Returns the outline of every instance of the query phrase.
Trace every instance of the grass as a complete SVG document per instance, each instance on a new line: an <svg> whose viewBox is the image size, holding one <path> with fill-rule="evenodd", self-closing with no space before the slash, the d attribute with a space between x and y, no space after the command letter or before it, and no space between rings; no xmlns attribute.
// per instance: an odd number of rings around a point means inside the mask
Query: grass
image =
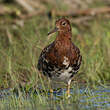
<svg viewBox="0 0 110 110"><path fill-rule="evenodd" d="M109 62L110 56L110 21L104 19L100 16L96 18L92 21L88 23L90 28L87 28L81 25L81 28L76 27L72 24L73 41L80 49L83 57L83 61L79 72L76 76L76 84L72 84L73 91L80 91L80 86L78 82L82 83L82 85L86 85L85 90L85 92L87 88L90 91L82 93L78 92L77 93L73 92L72 97L68 101L64 95L57 96L55 100L50 98L48 94L49 87L47 79L40 77L39 73L36 69L38 58L42 49L48 44L52 42L55 38L55 34L48 38L47 33L54 27L54 23L57 17L54 17L50 20L47 15L43 17L41 16L37 16L27 20L24 23L24 27L19 24L23 20L13 23L13 19L10 15L0 16L0 69L0 89L9 88L18 88L19 84L25 87L27 92L31 88L36 88L37 95L32 92L33 94L30 95L28 99L21 91L19 97L14 96L16 95L11 95L7 97L0 100L0 109L3 110L7 109L8 110L13 110L17 109L24 110L31 109L29 110L43 109L47 110L52 109L70 110L74 107L76 110L80 109L85 110L85 106L88 105L93 109L97 109L93 105L93 103L89 99L95 98L97 96L91 93L91 88L95 88L100 85L106 86L110 80L110 60ZM89 96L84 103L80 102L82 96ZM46 92L42 92L37 88L41 87ZM103 99L96 99L96 102L101 102ZM103 94L104 98L110 94ZM109 102L110 98L103 100ZM85 84L81 82L88 82Z"/></svg>
<svg viewBox="0 0 110 110"><path fill-rule="evenodd" d="M42 109L49 110L51 109L56 110L60 109L61 110L72 110L74 107L74 110L93 110L102 109L109 110L109 104L107 107L107 103L108 105L110 101L110 94L106 92L100 92L106 89L105 88L101 88L91 89L86 87L86 88L79 89L79 85L78 87L74 85L73 90L74 90L74 94L71 95L71 98L67 99L61 95L56 97L54 93L53 99L52 97L51 99L49 95L47 99L45 96L46 95L40 95L42 94L36 95L36 94L34 95L32 94L27 97L26 96L25 94L20 95L22 96L17 97L13 95L11 95L0 100L0 109L5 110L5 109L12 110L28 110L26 109L33 110L38 110Z"/></svg>
<svg viewBox="0 0 110 110"><path fill-rule="evenodd" d="M52 27L50 23L56 20L53 17L53 21L49 22L49 20L46 16L44 20L40 19L40 17L35 17L30 20L26 20L24 27L20 27L16 25L9 24L5 26L0 25L1 30L0 43L0 51L1 55L0 57L1 61L0 68L2 68L0 71L0 75L7 78L11 76L16 77L15 75L21 74L25 74L25 78L26 76L26 72L28 76L29 74L33 76L33 74L36 75L36 70L35 70L37 63L38 57L41 51L46 45L50 43L55 39L55 35L54 35L49 38L47 36L48 31L52 29L47 29L51 27L55 28L54 27L54 24ZM83 56L83 61L78 78L81 74L81 79L83 79L87 81L93 81L91 82L97 81L95 82L99 81L103 82L106 81L110 79L109 70L110 64L108 58L109 60L109 47L110 41L109 34L110 34L108 26L110 22L109 21L105 21L101 22L100 18L98 18L90 23L90 27L89 29L85 29L81 32L76 28L72 26L73 36L73 42L80 48L82 56ZM3 27L7 27L7 29L3 29ZM8 29L8 33L7 35L7 31ZM13 78L11 79L15 79L17 78ZM73 31L76 30L78 31ZM1 82L3 81L2 79Z"/></svg>

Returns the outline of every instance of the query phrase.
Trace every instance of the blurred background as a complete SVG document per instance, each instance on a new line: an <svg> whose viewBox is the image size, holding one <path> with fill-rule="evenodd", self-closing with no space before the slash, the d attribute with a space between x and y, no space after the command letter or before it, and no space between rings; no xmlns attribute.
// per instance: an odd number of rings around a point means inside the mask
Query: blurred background
<svg viewBox="0 0 110 110"><path fill-rule="evenodd" d="M1 89L5 88L14 87L18 84L23 84L21 85L29 84L29 86L39 83L39 73L36 69L37 61L41 51L46 45L52 42L55 38L55 34L50 37L47 36L47 34L54 26L55 22L58 18L65 17L70 20L72 28L72 32L73 36L72 41L80 48L83 58L83 62L80 69L79 73L75 76L74 81L85 83L87 82L92 84L99 83L108 83L110 80L110 0L0 0L0 87Z"/></svg>

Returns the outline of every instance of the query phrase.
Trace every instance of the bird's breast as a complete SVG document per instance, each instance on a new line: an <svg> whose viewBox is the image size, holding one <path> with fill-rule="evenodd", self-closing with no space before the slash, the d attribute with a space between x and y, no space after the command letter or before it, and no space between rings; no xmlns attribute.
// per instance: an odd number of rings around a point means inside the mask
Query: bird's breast
<svg viewBox="0 0 110 110"><path fill-rule="evenodd" d="M69 68L65 68L57 71L52 75L51 79L55 81L63 82L67 83L70 79L71 78L73 77L74 73L74 71L72 67L67 67Z"/></svg>

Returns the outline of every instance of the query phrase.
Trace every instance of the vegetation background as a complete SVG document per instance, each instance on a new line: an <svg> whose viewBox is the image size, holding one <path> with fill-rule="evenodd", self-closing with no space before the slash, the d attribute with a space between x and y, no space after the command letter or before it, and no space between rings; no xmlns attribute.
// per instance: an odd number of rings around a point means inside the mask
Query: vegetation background
<svg viewBox="0 0 110 110"><path fill-rule="evenodd" d="M42 77L39 73L36 68L38 57L42 49L48 44L52 42L55 38L55 34L50 37L47 36L47 34L53 27L54 29L55 22L58 18L65 17L69 19L71 23L72 29L73 38L72 39L75 44L80 48L83 58L83 62L80 70L73 80L77 83L90 85L96 86L97 85L105 85L109 84L110 78L110 0L83 0L85 1L79 0L0 0L0 86L1 90L12 88L17 88L20 86L24 86L28 92L29 88L34 88L38 89L40 84L44 84L42 86L45 89L44 83L46 79ZM20 106L25 108L27 104L34 110L36 105L37 109L42 102L44 108L46 109L45 106L47 104L44 98L42 99L39 94L36 99L32 98L35 105L31 105L30 101L25 101L25 104L21 99L14 101L16 100L9 99L11 105L10 105L9 109L19 109ZM4 100L0 105L4 110L4 104L8 101ZM62 105L62 110L65 110ZM21 104L18 103L23 103L23 107ZM74 82L72 86L73 88Z"/></svg>

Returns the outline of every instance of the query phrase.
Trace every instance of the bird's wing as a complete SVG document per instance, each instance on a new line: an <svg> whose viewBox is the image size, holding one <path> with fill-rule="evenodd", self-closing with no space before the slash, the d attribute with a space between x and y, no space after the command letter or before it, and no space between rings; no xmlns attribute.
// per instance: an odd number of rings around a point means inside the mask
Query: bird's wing
<svg viewBox="0 0 110 110"><path fill-rule="evenodd" d="M70 64L73 68L75 72L76 70L76 73L79 69L82 61L82 56L80 55L80 51L78 47L77 47L73 44L72 43L71 54L72 52L71 58L71 62Z"/></svg>
<svg viewBox="0 0 110 110"><path fill-rule="evenodd" d="M46 59L46 55L49 51L50 49L54 44L54 42L50 44L43 49L39 57L37 67L39 71L41 71L44 63L45 63Z"/></svg>

